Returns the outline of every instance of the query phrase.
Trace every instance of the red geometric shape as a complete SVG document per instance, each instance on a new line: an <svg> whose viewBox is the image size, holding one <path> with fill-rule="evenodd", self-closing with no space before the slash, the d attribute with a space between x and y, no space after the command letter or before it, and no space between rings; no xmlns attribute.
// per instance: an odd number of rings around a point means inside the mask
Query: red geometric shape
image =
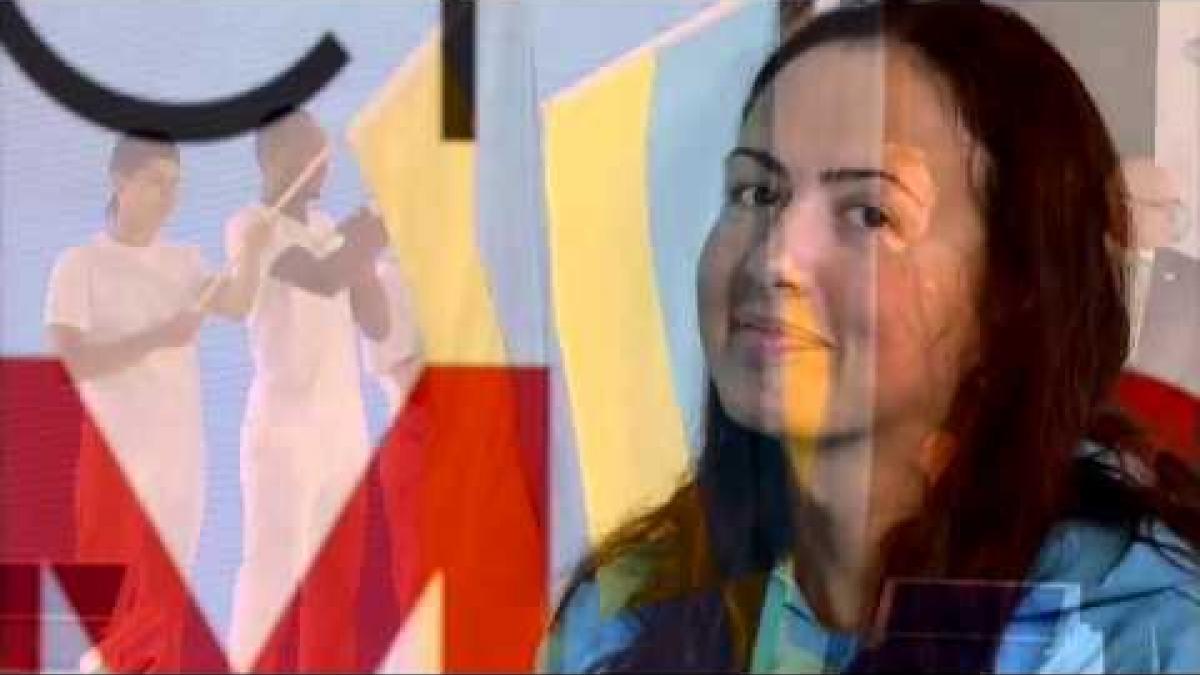
<svg viewBox="0 0 1200 675"><path fill-rule="evenodd" d="M1117 398L1121 405L1140 423L1149 431L1156 445L1173 453L1193 464L1200 462L1200 400L1179 388L1152 377L1132 371L1123 372L1117 386Z"/></svg>
<svg viewBox="0 0 1200 675"><path fill-rule="evenodd" d="M257 662L260 667L338 666L370 671L377 667L427 581L440 570L445 584L444 666L449 671L531 670L546 610L546 559L547 371L543 368L430 367L322 546ZM137 657L164 636L163 626L183 626L178 659L154 664L154 669L228 671L228 661L103 440L85 418L71 382L57 361L46 359L0 359L0 433L4 439L0 454L0 557L35 564L75 561L75 543L86 556L97 559L114 556L130 566L131 583L124 583L113 621L99 645L103 657L116 671L144 666ZM90 612L99 590L77 580L64 584L64 592L78 611ZM101 508L122 525L109 530L76 517L76 505L86 514ZM37 634L18 636L14 652L37 658ZM296 628L306 604L326 619L306 630ZM101 637L95 622L84 621L94 641ZM35 605L41 579L16 581L33 585ZM347 580L362 593L357 602ZM76 481L76 465L86 474Z"/></svg>
<svg viewBox="0 0 1200 675"><path fill-rule="evenodd" d="M37 564L1 563L0 568L0 670L8 672L25 672L40 670L41 640L41 569Z"/></svg>
<svg viewBox="0 0 1200 675"><path fill-rule="evenodd" d="M413 517L418 527L407 529L415 556L397 561L402 608L411 607L430 574L440 569L445 579L444 667L448 672L531 670L546 614L547 556L545 521L548 400L548 370L541 368L444 367L428 369L384 450L381 465L385 495L392 494L387 510L394 523ZM393 527L393 561L407 540Z"/></svg>
<svg viewBox="0 0 1200 675"><path fill-rule="evenodd" d="M0 491L0 559L33 561L45 558L64 561L73 560L75 548L75 511L73 498L83 409L70 377L57 360L36 358L2 358L0 364Z"/></svg>
<svg viewBox="0 0 1200 675"><path fill-rule="evenodd" d="M261 673L282 668L375 670L430 579L440 571L444 580L443 665L448 672L531 671L545 616L547 587L545 515L548 378L545 368L463 367L440 366L427 368L319 554L253 668ZM358 617L348 614L345 569L360 564ZM385 550L390 566L380 566L377 559L362 560L364 550L374 559ZM349 645L357 648L357 660L347 661ZM368 513L371 504L383 512Z"/></svg>

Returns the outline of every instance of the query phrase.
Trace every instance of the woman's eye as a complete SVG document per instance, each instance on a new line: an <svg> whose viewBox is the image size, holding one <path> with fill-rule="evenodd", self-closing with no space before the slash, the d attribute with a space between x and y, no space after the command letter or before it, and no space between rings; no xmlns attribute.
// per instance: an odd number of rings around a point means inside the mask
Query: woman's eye
<svg viewBox="0 0 1200 675"><path fill-rule="evenodd" d="M779 190L767 184L738 184L731 188L729 194L729 201L734 205L751 208L763 208L778 205L781 200L781 194Z"/></svg>
<svg viewBox="0 0 1200 675"><path fill-rule="evenodd" d="M892 220L884 208L874 205L867 204L854 206L846 209L845 214L847 218L851 223L863 228L870 229L877 229L887 226Z"/></svg>

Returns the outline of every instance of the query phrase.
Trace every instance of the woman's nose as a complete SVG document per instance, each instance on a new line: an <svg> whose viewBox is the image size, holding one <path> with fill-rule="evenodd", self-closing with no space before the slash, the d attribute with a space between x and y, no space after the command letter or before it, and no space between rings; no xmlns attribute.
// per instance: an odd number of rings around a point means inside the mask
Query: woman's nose
<svg viewBox="0 0 1200 675"><path fill-rule="evenodd" d="M834 237L832 215L826 201L818 195L811 193L807 195L798 195L768 216L771 220L763 224L752 255L748 257L749 272L763 287L783 287L806 291L815 283L816 272L833 247Z"/></svg>

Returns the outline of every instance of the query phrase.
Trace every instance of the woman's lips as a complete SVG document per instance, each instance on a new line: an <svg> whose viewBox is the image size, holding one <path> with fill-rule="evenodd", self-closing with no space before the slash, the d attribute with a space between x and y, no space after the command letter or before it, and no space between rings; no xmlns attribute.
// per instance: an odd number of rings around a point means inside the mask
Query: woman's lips
<svg viewBox="0 0 1200 675"><path fill-rule="evenodd" d="M732 337L754 353L770 358L777 358L792 352L805 351L831 351L834 346L828 339L816 332L801 326L787 323L773 317L753 316L739 316L734 319Z"/></svg>

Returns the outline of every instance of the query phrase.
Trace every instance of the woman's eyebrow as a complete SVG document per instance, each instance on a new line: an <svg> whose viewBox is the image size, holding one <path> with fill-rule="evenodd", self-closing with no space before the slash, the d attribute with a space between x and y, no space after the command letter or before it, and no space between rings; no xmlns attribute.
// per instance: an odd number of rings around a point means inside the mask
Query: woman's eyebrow
<svg viewBox="0 0 1200 675"><path fill-rule="evenodd" d="M923 204L928 202L929 195L922 194L918 186L911 185L895 173L883 169L871 168L846 167L825 170L820 173L820 181L825 184L869 180L880 180L893 184Z"/></svg>
<svg viewBox="0 0 1200 675"><path fill-rule="evenodd" d="M836 168L824 170L820 173L820 182L825 183L834 183L877 179L893 183L900 187L905 187L903 182L895 175L885 170L872 168Z"/></svg>
<svg viewBox="0 0 1200 675"><path fill-rule="evenodd" d="M787 176L787 171L785 166L777 159L769 153L765 151L757 149L745 147L737 147L728 154L726 161L727 164L738 158L745 158L761 165L765 169L782 176Z"/></svg>

